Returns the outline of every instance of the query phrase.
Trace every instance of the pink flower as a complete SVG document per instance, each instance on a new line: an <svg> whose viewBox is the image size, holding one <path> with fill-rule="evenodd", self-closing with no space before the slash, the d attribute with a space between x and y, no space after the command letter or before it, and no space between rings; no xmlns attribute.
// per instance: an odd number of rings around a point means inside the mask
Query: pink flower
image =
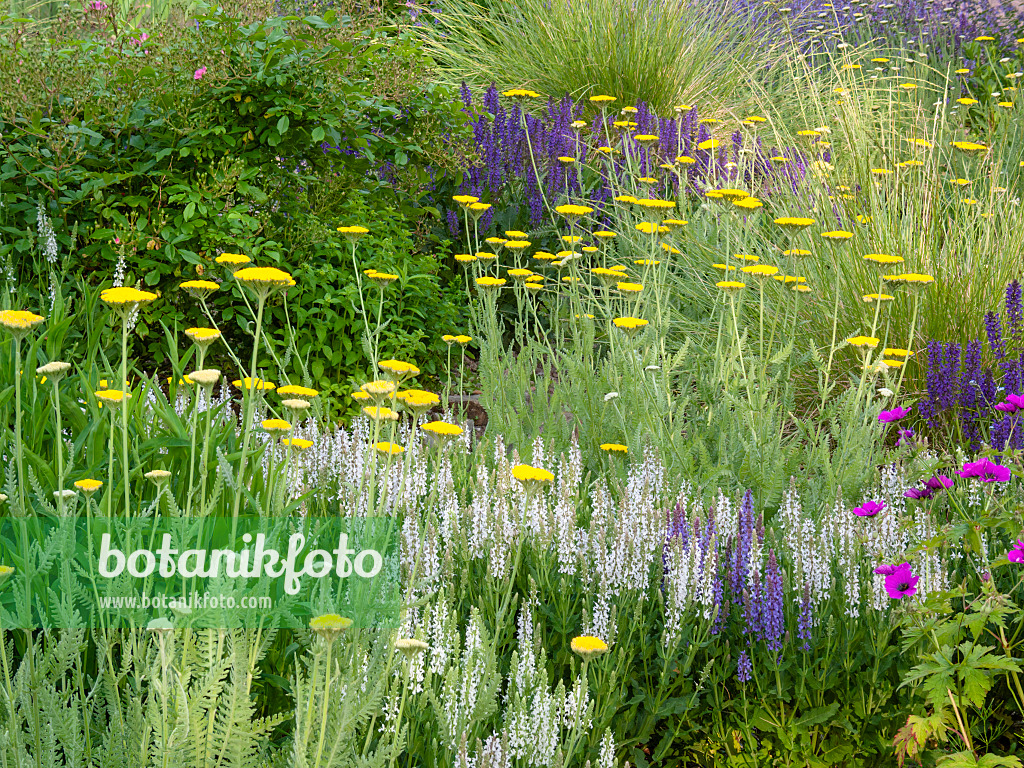
<svg viewBox="0 0 1024 768"><path fill-rule="evenodd" d="M872 517L876 515L885 508L886 505L884 501L876 501L870 500L857 507L852 510L855 515L863 517Z"/></svg>
<svg viewBox="0 0 1024 768"><path fill-rule="evenodd" d="M878 417L878 420L883 423L891 423L899 420L908 415L912 411L908 408L898 407L891 410L881 412Z"/></svg>
<svg viewBox="0 0 1024 768"><path fill-rule="evenodd" d="M1006 482L1010 480L1011 474L1009 467L994 463L985 457L977 461L965 463L962 470L958 473L961 478L978 478L985 482Z"/></svg>
<svg viewBox="0 0 1024 768"><path fill-rule="evenodd" d="M88 8L94 11L103 11L107 9L108 5L100 0L94 0L89 4Z"/></svg>
<svg viewBox="0 0 1024 768"><path fill-rule="evenodd" d="M879 575L887 576L893 573L896 569L896 565L887 565L883 564L875 568L873 572Z"/></svg>
<svg viewBox="0 0 1024 768"><path fill-rule="evenodd" d="M196 81L201 80L206 73L208 69L204 66L196 70L194 74L194 78Z"/></svg>
<svg viewBox="0 0 1024 768"><path fill-rule="evenodd" d="M894 567L892 571L885 576L884 586L891 599L900 599L906 596L915 595L920 577L912 574L910 563L903 563Z"/></svg>
<svg viewBox="0 0 1024 768"><path fill-rule="evenodd" d="M1009 550L1007 555L1010 562L1015 563L1024 563L1024 541L1017 539L1017 548Z"/></svg>

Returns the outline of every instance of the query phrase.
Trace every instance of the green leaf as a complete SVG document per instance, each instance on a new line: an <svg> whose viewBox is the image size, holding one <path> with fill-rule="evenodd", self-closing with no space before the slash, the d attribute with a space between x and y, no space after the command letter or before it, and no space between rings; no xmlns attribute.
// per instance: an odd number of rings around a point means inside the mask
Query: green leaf
<svg viewBox="0 0 1024 768"><path fill-rule="evenodd" d="M183 214L184 219L187 221L193 217L195 213L196 206L194 202L190 202L185 208Z"/></svg>
<svg viewBox="0 0 1024 768"><path fill-rule="evenodd" d="M323 141L325 137L325 131L322 126L318 126L312 130L312 141L318 143Z"/></svg>
<svg viewBox="0 0 1024 768"><path fill-rule="evenodd" d="M288 115L282 115L279 119L277 123L277 130L279 134L284 135L287 131L289 127L290 123Z"/></svg>

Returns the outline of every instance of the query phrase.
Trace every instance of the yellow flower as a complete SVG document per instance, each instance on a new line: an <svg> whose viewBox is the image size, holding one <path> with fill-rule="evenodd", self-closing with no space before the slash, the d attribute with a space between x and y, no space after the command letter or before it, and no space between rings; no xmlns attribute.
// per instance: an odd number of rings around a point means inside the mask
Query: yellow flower
<svg viewBox="0 0 1024 768"><path fill-rule="evenodd" d="M266 292L273 288L287 287L293 283L292 275L282 270L271 267L245 267L234 272L234 277L257 290L257 292Z"/></svg>
<svg viewBox="0 0 1024 768"><path fill-rule="evenodd" d="M782 165L790 162L789 158L782 156L771 156L770 161L778 165Z"/></svg>
<svg viewBox="0 0 1024 768"><path fill-rule="evenodd" d="M916 84L910 83L900 83L899 87L906 90L912 90L918 87Z"/></svg>
<svg viewBox="0 0 1024 768"><path fill-rule="evenodd" d="M880 340L878 338L861 335L853 337L846 339L848 344L861 348L876 348Z"/></svg>
<svg viewBox="0 0 1024 768"><path fill-rule="evenodd" d="M535 98L539 98L541 94L531 90L523 89L512 89L502 93L502 95L511 98L530 99Z"/></svg>
<svg viewBox="0 0 1024 768"><path fill-rule="evenodd" d="M380 272L375 270L367 276L382 288L386 287L389 284L399 279L399 275L391 273Z"/></svg>
<svg viewBox="0 0 1024 768"><path fill-rule="evenodd" d="M600 448L605 451L611 453L615 452L624 453L628 453L628 447L624 445L611 443L600 444Z"/></svg>
<svg viewBox="0 0 1024 768"><path fill-rule="evenodd" d="M74 486L83 492L87 495L90 495L103 486L103 482L89 478L79 480L74 482Z"/></svg>
<svg viewBox="0 0 1024 768"><path fill-rule="evenodd" d="M643 199L637 199L636 204L642 207L650 209L658 209L667 210L675 207L676 203L674 201L655 199L645 198Z"/></svg>
<svg viewBox="0 0 1024 768"><path fill-rule="evenodd" d="M221 337L221 333L218 329L202 328L189 328L185 330L185 335L191 339L197 346L204 347L208 346Z"/></svg>
<svg viewBox="0 0 1024 768"><path fill-rule="evenodd" d="M403 378L416 376L420 374L420 369L413 364L398 360L390 359L378 362L377 367L394 375Z"/></svg>
<svg viewBox="0 0 1024 768"><path fill-rule="evenodd" d="M970 185L971 183L969 180L960 178L950 180L950 183L961 187Z"/></svg>
<svg viewBox="0 0 1024 768"><path fill-rule="evenodd" d="M875 293L873 294L866 294L862 296L863 301L867 303L871 303L876 301L881 302L894 300L894 296L883 294Z"/></svg>
<svg viewBox="0 0 1024 768"><path fill-rule="evenodd" d="M44 322L45 318L28 311L16 310L0 310L0 324L14 335L20 338L36 327Z"/></svg>
<svg viewBox="0 0 1024 768"><path fill-rule="evenodd" d="M985 35L981 35L973 39L977 42L990 42L995 40L995 38L991 36Z"/></svg>
<svg viewBox="0 0 1024 768"><path fill-rule="evenodd" d="M486 243L493 245L503 245L508 240L500 237L489 237L485 239Z"/></svg>
<svg viewBox="0 0 1024 768"><path fill-rule="evenodd" d="M361 390L351 393L352 399L359 401L366 401L371 399L369 394Z"/></svg>
<svg viewBox="0 0 1024 768"><path fill-rule="evenodd" d="M957 149L966 152L974 152L985 151L989 148L983 144L973 142L957 141L952 142L952 146Z"/></svg>
<svg viewBox="0 0 1024 768"><path fill-rule="evenodd" d="M506 231L505 234L507 238L513 240L525 239L529 236L525 232L516 230Z"/></svg>
<svg viewBox="0 0 1024 768"><path fill-rule="evenodd" d="M467 207L472 204L478 202L480 198L470 195L456 195L451 199L463 207Z"/></svg>
<svg viewBox="0 0 1024 768"><path fill-rule="evenodd" d="M661 248L665 251L671 254L676 255L681 255L682 252L678 249L666 243L661 243Z"/></svg>
<svg viewBox="0 0 1024 768"><path fill-rule="evenodd" d="M815 223L815 219L800 217L782 217L774 219L774 223L784 229L799 231L808 227Z"/></svg>
<svg viewBox="0 0 1024 768"><path fill-rule="evenodd" d="M457 262L464 263L471 263L476 261L477 257L473 255L469 254L457 254L453 257Z"/></svg>
<svg viewBox="0 0 1024 768"><path fill-rule="evenodd" d="M665 233L669 232L669 228L664 226L659 225L652 222L641 222L635 225L635 229L640 232L647 235L652 235L658 233Z"/></svg>
<svg viewBox="0 0 1024 768"><path fill-rule="evenodd" d="M811 251L804 249L790 249L782 251L783 255L787 256L796 257L805 257L811 255Z"/></svg>
<svg viewBox="0 0 1024 768"><path fill-rule="evenodd" d="M398 421L398 413L388 408L378 408L374 406L367 406L361 411L375 421Z"/></svg>
<svg viewBox="0 0 1024 768"><path fill-rule="evenodd" d="M110 403L118 403L131 397L130 393L118 390L103 389L94 393L98 400Z"/></svg>
<svg viewBox="0 0 1024 768"><path fill-rule="evenodd" d="M506 284L506 279L498 278L488 276L476 277L475 281L478 286L484 288L500 288Z"/></svg>
<svg viewBox="0 0 1024 768"><path fill-rule="evenodd" d="M713 138L709 138L697 144L698 149L705 151L714 151L721 145L721 141Z"/></svg>
<svg viewBox="0 0 1024 768"><path fill-rule="evenodd" d="M391 442L377 442L374 446L375 450L379 453L387 455L395 455L403 453L406 449L402 446Z"/></svg>
<svg viewBox="0 0 1024 768"><path fill-rule="evenodd" d="M319 636L327 641L331 641L337 637L341 632L349 628L354 624L352 619L335 614L325 614L312 618L309 623L309 628Z"/></svg>
<svg viewBox="0 0 1024 768"><path fill-rule="evenodd" d="M370 395L377 397L381 397L393 394L397 390L397 386L393 381L380 380L376 380L362 384L360 389Z"/></svg>
<svg viewBox="0 0 1024 768"><path fill-rule="evenodd" d="M651 134L637 134L633 136L634 140L641 143L654 143L660 140L658 136Z"/></svg>
<svg viewBox="0 0 1024 768"><path fill-rule="evenodd" d="M906 273L902 274L888 275L883 276L883 280L890 283L899 283L911 285L926 285L934 283L934 277L925 274L913 273Z"/></svg>
<svg viewBox="0 0 1024 768"><path fill-rule="evenodd" d="M594 656L601 655L609 650L609 646L604 641L597 637L591 636L579 636L572 639L570 645L572 651L576 653L586 660Z"/></svg>
<svg viewBox="0 0 1024 768"><path fill-rule="evenodd" d="M643 290L643 285L639 283L627 282L617 282L617 289L625 293L638 293Z"/></svg>
<svg viewBox="0 0 1024 768"><path fill-rule="evenodd" d="M664 219L662 222L662 226L667 227L669 231L673 231L682 227L688 224L688 221L679 219Z"/></svg>
<svg viewBox="0 0 1024 768"><path fill-rule="evenodd" d="M213 292L219 289L219 284L213 281L201 280L192 280L180 283L179 288L186 290L189 294L196 298L204 298Z"/></svg>
<svg viewBox="0 0 1024 768"><path fill-rule="evenodd" d="M909 139L909 143L915 146L924 148L929 149L933 147L933 143L924 139L916 138Z"/></svg>
<svg viewBox="0 0 1024 768"><path fill-rule="evenodd" d="M978 100L972 98L966 97L956 99L956 102L962 105L970 106L979 103Z"/></svg>
<svg viewBox="0 0 1024 768"><path fill-rule="evenodd" d="M288 432L291 428L291 424L285 420L273 418L264 420L260 423L263 429L269 432Z"/></svg>
<svg viewBox="0 0 1024 768"><path fill-rule="evenodd" d="M816 137L821 135L821 132L813 129L805 129L797 131L797 135L803 137Z"/></svg>
<svg viewBox="0 0 1024 768"><path fill-rule="evenodd" d="M720 281L716 283L716 287L726 291L737 291L747 287L744 283L736 281Z"/></svg>
<svg viewBox="0 0 1024 768"><path fill-rule="evenodd" d="M869 170L873 175L880 176L884 176L893 175L894 173L891 169L879 168L873 168Z"/></svg>
<svg viewBox="0 0 1024 768"><path fill-rule="evenodd" d="M298 438L281 438L281 444L298 452L302 452L313 446L313 442L309 440Z"/></svg>
<svg viewBox="0 0 1024 768"><path fill-rule="evenodd" d="M760 277L766 277L774 275L778 272L778 267L767 265L754 265L740 268L742 272Z"/></svg>
<svg viewBox="0 0 1024 768"><path fill-rule="evenodd" d="M746 197L739 200L732 200L733 204L738 208L751 212L763 207L763 203L755 197Z"/></svg>
<svg viewBox="0 0 1024 768"><path fill-rule="evenodd" d="M848 240L853 237L853 233L841 230L835 230L821 233L821 237L837 242L843 242Z"/></svg>
<svg viewBox="0 0 1024 768"><path fill-rule="evenodd" d="M960 68L956 70L955 69L955 74L965 75L970 73L971 70L968 68Z"/></svg>
<svg viewBox="0 0 1024 768"><path fill-rule="evenodd" d="M583 216L593 212L592 208L586 206L570 204L556 206L555 211L561 215L571 219Z"/></svg>
<svg viewBox="0 0 1024 768"><path fill-rule="evenodd" d="M468 210L474 219L478 219L482 214L491 209L492 205L480 202L475 202L468 205Z"/></svg>
<svg viewBox="0 0 1024 768"><path fill-rule="evenodd" d="M253 389L262 390L273 390L276 386L274 383L265 381L257 377L255 381L249 377L245 377L244 382L244 388L249 390ZM243 389L243 379L232 381L232 385L239 389Z"/></svg>
<svg viewBox="0 0 1024 768"><path fill-rule="evenodd" d="M634 260L634 264L641 266L647 266L645 267L656 266L662 263L658 260L644 259L637 259L639 260Z"/></svg>
<svg viewBox="0 0 1024 768"><path fill-rule="evenodd" d="M277 391L278 395L282 397L288 397L304 399L308 400L318 396L319 392L317 390L301 386L293 385L287 385L280 387Z"/></svg>
<svg viewBox="0 0 1024 768"><path fill-rule="evenodd" d="M369 233L369 229L362 226L355 225L351 226L338 227L337 231L345 237L351 243L353 243L363 236Z"/></svg>
<svg viewBox="0 0 1024 768"><path fill-rule="evenodd" d="M545 469L539 468L524 464L520 464L512 468L512 474L514 478L525 486L552 482L554 479L554 475Z"/></svg>
<svg viewBox="0 0 1024 768"><path fill-rule="evenodd" d="M460 426L439 420L423 423L420 428L425 431L443 437L457 437L463 434L463 430Z"/></svg>
<svg viewBox="0 0 1024 768"><path fill-rule="evenodd" d="M897 348L887 348L883 350L883 355L893 357L905 357L912 356L914 353L905 349Z"/></svg>
<svg viewBox="0 0 1024 768"><path fill-rule="evenodd" d="M904 261L903 257L890 255L891 254L865 254L863 259L881 265L887 265L901 263Z"/></svg>
<svg viewBox="0 0 1024 768"><path fill-rule="evenodd" d="M100 295L101 300L106 303L122 307L135 306L155 300L157 296L155 293L139 290L134 287L121 287L109 288L102 291Z"/></svg>
<svg viewBox="0 0 1024 768"><path fill-rule="evenodd" d="M736 271L737 267L735 266L722 263L716 263L712 264L713 268L720 269L726 272L732 271Z"/></svg>
<svg viewBox="0 0 1024 768"><path fill-rule="evenodd" d="M510 250L522 250L528 247L532 244L530 241L520 240L513 241L511 240L504 243L504 247Z"/></svg>
<svg viewBox="0 0 1024 768"><path fill-rule="evenodd" d="M596 104L600 104L609 103L616 100L616 97L611 96L607 95L597 95L589 97L589 101Z"/></svg>
<svg viewBox="0 0 1024 768"><path fill-rule="evenodd" d="M631 335L649 324L649 321L645 319L632 317L619 317L613 319L613 325Z"/></svg>
<svg viewBox="0 0 1024 768"><path fill-rule="evenodd" d="M696 159L692 157L684 155L680 155L675 158L676 162L682 165L692 165L696 163Z"/></svg>
<svg viewBox="0 0 1024 768"><path fill-rule="evenodd" d="M243 265L251 262L251 258L245 255L225 252L219 255L215 260L218 263L227 266L233 272Z"/></svg>
<svg viewBox="0 0 1024 768"><path fill-rule="evenodd" d="M923 161L915 159L904 161L897 164L897 167L902 168L918 168L924 165Z"/></svg>

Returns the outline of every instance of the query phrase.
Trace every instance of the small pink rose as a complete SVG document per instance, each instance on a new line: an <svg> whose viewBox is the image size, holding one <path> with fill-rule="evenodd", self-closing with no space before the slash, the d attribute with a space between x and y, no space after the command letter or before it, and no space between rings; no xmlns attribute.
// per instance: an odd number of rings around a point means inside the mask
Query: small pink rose
<svg viewBox="0 0 1024 768"><path fill-rule="evenodd" d="M205 66L196 70L194 74L194 78L196 81L201 80L206 73L207 69Z"/></svg>

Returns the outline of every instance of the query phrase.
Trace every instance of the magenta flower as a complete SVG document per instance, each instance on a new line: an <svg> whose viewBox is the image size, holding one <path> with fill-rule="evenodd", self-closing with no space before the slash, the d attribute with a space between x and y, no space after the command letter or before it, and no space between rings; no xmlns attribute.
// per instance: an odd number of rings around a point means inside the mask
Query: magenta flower
<svg viewBox="0 0 1024 768"><path fill-rule="evenodd" d="M100 0L94 0L88 6L91 10L98 11L103 11L107 9L108 5Z"/></svg>
<svg viewBox="0 0 1024 768"><path fill-rule="evenodd" d="M904 444L905 440L908 444L915 437L913 429L899 429L899 436L896 444L898 448L899 447Z"/></svg>
<svg viewBox="0 0 1024 768"><path fill-rule="evenodd" d="M1006 482L1010 480L1011 473L1009 468L995 463L986 458L977 461L965 463L962 470L958 473L961 478L977 478L985 482Z"/></svg>
<svg viewBox="0 0 1024 768"><path fill-rule="evenodd" d="M852 510L855 515L863 517L872 517L876 515L885 508L886 505L884 501L878 501L870 500L855 508Z"/></svg>
<svg viewBox="0 0 1024 768"><path fill-rule="evenodd" d="M920 577L912 574L910 563L903 563L897 566L892 566L893 570L885 576L884 585L890 599L900 599L904 597L914 595L917 591L917 587Z"/></svg>
<svg viewBox="0 0 1024 768"><path fill-rule="evenodd" d="M194 78L196 81L201 80L208 70L205 66L198 69L194 72Z"/></svg>
<svg viewBox="0 0 1024 768"><path fill-rule="evenodd" d="M898 407L887 411L883 411L878 415L878 420L883 423L890 423L895 422L909 414L912 411L908 408Z"/></svg>
<svg viewBox="0 0 1024 768"><path fill-rule="evenodd" d="M1017 547L1008 551L1007 555L1010 562L1015 563L1024 563L1024 541L1017 539Z"/></svg>
<svg viewBox="0 0 1024 768"><path fill-rule="evenodd" d="M952 478L944 475L938 475L931 478L925 482L925 487L933 491L938 491L947 489L953 486L954 482Z"/></svg>
<svg viewBox="0 0 1024 768"><path fill-rule="evenodd" d="M875 568L873 572L879 575L887 576L891 574L895 571L897 566L893 565L887 565L883 564Z"/></svg>

